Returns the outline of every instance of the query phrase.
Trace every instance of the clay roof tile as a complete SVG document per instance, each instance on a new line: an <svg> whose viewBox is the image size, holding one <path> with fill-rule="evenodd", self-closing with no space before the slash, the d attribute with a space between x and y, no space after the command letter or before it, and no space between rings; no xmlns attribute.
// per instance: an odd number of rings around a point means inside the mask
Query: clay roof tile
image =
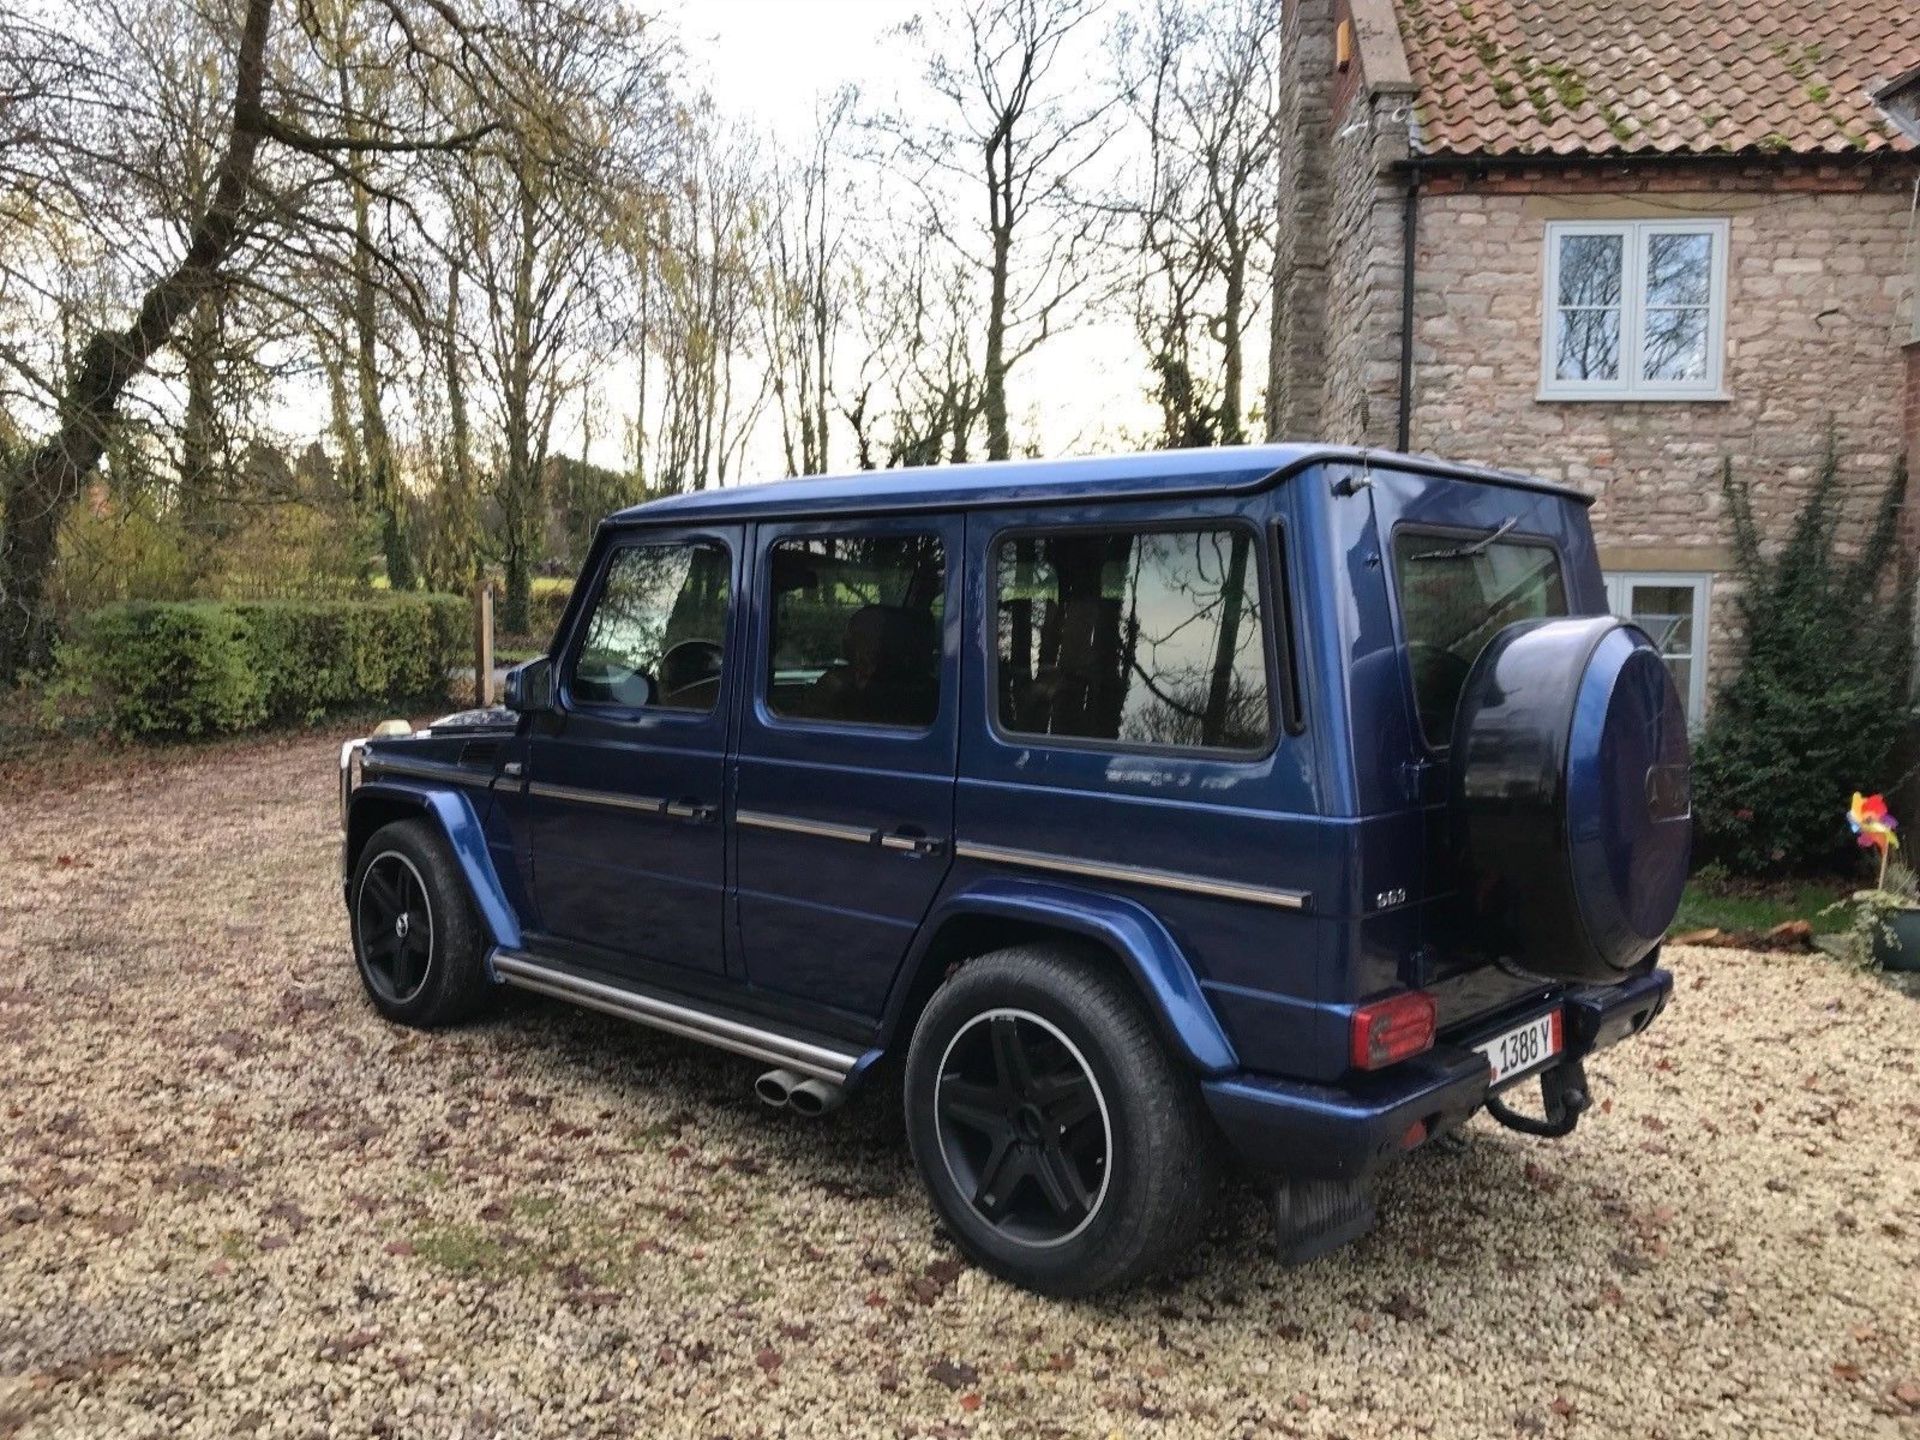
<svg viewBox="0 0 1920 1440"><path fill-rule="evenodd" d="M1871 92L1920 63L1920 0L1778 0L1763 8L1748 0L1395 0L1416 92L1422 151L1431 154L1831 153L1913 151L1916 145L1885 124Z"/></svg>

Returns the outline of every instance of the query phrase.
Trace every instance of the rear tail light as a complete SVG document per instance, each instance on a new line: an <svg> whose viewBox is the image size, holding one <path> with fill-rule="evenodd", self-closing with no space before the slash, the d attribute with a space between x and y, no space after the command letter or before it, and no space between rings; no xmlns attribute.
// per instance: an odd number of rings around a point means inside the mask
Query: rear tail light
<svg viewBox="0 0 1920 1440"><path fill-rule="evenodd" d="M1355 1068L1375 1071L1425 1051L1434 1044L1438 1008L1432 996L1424 991L1409 991L1359 1007L1351 1018L1350 1061Z"/></svg>

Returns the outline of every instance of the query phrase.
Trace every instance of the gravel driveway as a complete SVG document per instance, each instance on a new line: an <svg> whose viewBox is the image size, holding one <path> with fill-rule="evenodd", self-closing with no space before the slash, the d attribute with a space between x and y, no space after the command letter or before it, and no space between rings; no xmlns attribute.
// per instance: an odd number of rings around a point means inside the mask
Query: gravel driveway
<svg viewBox="0 0 1920 1440"><path fill-rule="evenodd" d="M573 1436L738 1435L1887 1436L1920 1434L1920 1008L1880 984L1818 958L1677 951L1677 1001L1647 1040L1607 1054L1592 1070L1600 1111L1567 1142L1530 1142L1477 1120L1464 1153L1423 1155L1385 1183L1380 1230L1360 1245L1296 1273L1274 1265L1255 1198L1236 1196L1188 1272L1106 1303L1057 1304L966 1270L932 1227L887 1105L870 1099L817 1123L767 1111L750 1094L754 1066L582 1013L535 1008L462 1032L422 1037L386 1026L360 1001L335 879L332 746L308 737L129 769L34 800L0 790L0 1435Z"/></svg>

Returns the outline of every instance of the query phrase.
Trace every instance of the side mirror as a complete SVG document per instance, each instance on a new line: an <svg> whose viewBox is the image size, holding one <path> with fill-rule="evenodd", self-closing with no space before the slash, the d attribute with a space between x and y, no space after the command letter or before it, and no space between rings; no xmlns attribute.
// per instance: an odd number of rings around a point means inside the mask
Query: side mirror
<svg viewBox="0 0 1920 1440"><path fill-rule="evenodd" d="M553 683L552 662L549 657L540 657L511 668L505 675L502 700L507 708L519 713L536 713L548 711L553 708Z"/></svg>

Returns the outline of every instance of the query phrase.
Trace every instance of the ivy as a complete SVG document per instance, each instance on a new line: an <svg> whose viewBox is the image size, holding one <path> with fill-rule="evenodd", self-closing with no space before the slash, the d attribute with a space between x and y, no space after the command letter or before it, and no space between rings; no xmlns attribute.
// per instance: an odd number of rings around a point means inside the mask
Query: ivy
<svg viewBox="0 0 1920 1440"><path fill-rule="evenodd" d="M1748 650L1740 670L1718 694L1694 762L1697 823L1705 852L1735 872L1756 875L1836 864L1848 846L1842 815L1850 793L1891 788L1888 768L1909 716L1911 559L1897 550L1906 468L1898 466L1857 554L1842 558L1834 544L1841 517L1837 442L1830 431L1819 474L1780 552L1770 558L1762 553L1749 485L1723 463L1721 485L1733 526L1734 556Z"/></svg>

